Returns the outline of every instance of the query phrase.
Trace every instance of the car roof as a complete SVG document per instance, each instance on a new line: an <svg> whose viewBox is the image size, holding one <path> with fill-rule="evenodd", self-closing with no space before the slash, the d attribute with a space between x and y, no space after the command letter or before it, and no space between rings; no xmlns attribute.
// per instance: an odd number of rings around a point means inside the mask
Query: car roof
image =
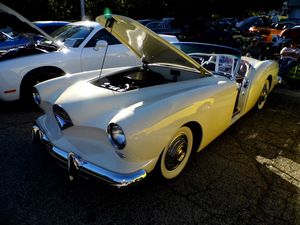
<svg viewBox="0 0 300 225"><path fill-rule="evenodd" d="M174 35L160 34L158 35L164 38L164 39L170 42L178 42L179 41L177 37Z"/></svg>
<svg viewBox="0 0 300 225"><path fill-rule="evenodd" d="M57 24L67 24L71 22L66 21L33 21L33 23L41 25Z"/></svg>
<svg viewBox="0 0 300 225"><path fill-rule="evenodd" d="M84 20L86 21L78 21L67 24L70 25L74 25L81 26L96 27L102 27L100 24L94 21Z"/></svg>

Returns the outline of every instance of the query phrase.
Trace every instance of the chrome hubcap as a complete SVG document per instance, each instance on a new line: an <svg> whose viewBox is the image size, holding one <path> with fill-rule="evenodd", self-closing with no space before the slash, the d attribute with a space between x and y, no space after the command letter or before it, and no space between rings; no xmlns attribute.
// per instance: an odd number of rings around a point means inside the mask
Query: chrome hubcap
<svg viewBox="0 0 300 225"><path fill-rule="evenodd" d="M166 152L165 165L167 170L173 170L177 168L186 156L188 144L187 138L185 135L181 135L177 137L176 138L171 144L168 149L167 154Z"/></svg>
<svg viewBox="0 0 300 225"><path fill-rule="evenodd" d="M266 85L265 85L259 98L259 105L263 104L266 100L267 98L268 93L268 89Z"/></svg>

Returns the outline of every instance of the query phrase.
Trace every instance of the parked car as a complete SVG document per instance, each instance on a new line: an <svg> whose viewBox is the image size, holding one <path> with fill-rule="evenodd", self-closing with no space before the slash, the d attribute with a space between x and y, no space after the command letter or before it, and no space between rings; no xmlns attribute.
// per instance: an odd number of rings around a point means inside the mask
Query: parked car
<svg viewBox="0 0 300 225"><path fill-rule="evenodd" d="M273 18L270 16L253 16L239 22L237 25L238 28L246 32L255 33L260 34L263 38L264 42L268 44L272 42L274 37L278 35L285 29L293 27L297 23L290 21L285 21L287 20L281 21L273 22L271 18Z"/></svg>
<svg viewBox="0 0 300 225"><path fill-rule="evenodd" d="M233 26L237 26L235 25L239 22L237 18L231 17L233 18L225 18L215 19L217 20L213 21L213 25L214 24L225 27Z"/></svg>
<svg viewBox="0 0 300 225"><path fill-rule="evenodd" d="M5 29L0 29L0 50L2 51L13 48L21 46L25 46L29 44L30 42L29 38L23 35L13 31L12 29L7 28Z"/></svg>
<svg viewBox="0 0 300 225"><path fill-rule="evenodd" d="M161 23L161 21L159 20L155 20L157 21L152 21L146 24L145 26L150 29L154 31L155 31L156 27L160 25Z"/></svg>
<svg viewBox="0 0 300 225"><path fill-rule="evenodd" d="M272 21L269 16L265 16L261 15L263 16L252 16L245 19L237 23L236 26L242 31L249 31L250 28L254 26L259 27L267 27L271 26L272 22Z"/></svg>
<svg viewBox="0 0 300 225"><path fill-rule="evenodd" d="M139 20L138 21L138 22L145 26L151 22L158 21L154 19L141 19Z"/></svg>
<svg viewBox="0 0 300 225"><path fill-rule="evenodd" d="M168 42L173 43L179 42L179 38L178 40L177 36L173 35L161 34L158 35L163 38L168 41Z"/></svg>
<svg viewBox="0 0 300 225"><path fill-rule="evenodd" d="M172 179L178 176L186 166L191 154L200 151L253 107L262 109L270 93L278 82L278 62L269 60L263 61L241 56L240 52L236 49L214 45L205 45L197 43L170 43L132 19L117 15L107 17L99 16L96 20L124 44L128 46L143 62L143 66L105 69L99 77L98 72L86 72L58 78L40 83L35 86L34 95L35 101L45 113L35 121L31 130L34 143L42 143L58 161L68 169L70 180L78 174L97 177L111 185L122 187L142 180L151 172L155 171L166 179Z"/></svg>
<svg viewBox="0 0 300 225"><path fill-rule="evenodd" d="M172 35L178 36L181 32L181 28L174 18L162 18L161 20L157 21L153 21L144 25L153 31L159 34L163 34Z"/></svg>
<svg viewBox="0 0 300 225"><path fill-rule="evenodd" d="M295 23L287 22L277 22L279 23L274 23L269 26L263 27L253 26L249 28L249 31L254 33L258 33L262 35L263 36L263 40L267 43L271 43L276 36L280 35L283 30L286 29L291 28L293 27Z"/></svg>
<svg viewBox="0 0 300 225"><path fill-rule="evenodd" d="M259 46L262 53L265 51L264 44L261 35L254 33L246 32L238 28L235 24L229 22L225 22L228 20L223 20L209 21L205 18L199 18L194 20L191 24L184 26L179 36L179 40L184 41L191 41L209 43L228 46L241 50L243 55L247 55L248 46L252 44L253 39L259 40Z"/></svg>
<svg viewBox="0 0 300 225"><path fill-rule="evenodd" d="M70 23L71 22L65 21L34 21L33 23L38 27L40 28L48 34L51 35L51 33L52 33L63 26L64 26Z"/></svg>
<svg viewBox="0 0 300 225"><path fill-rule="evenodd" d="M25 18L10 8L0 2L0 14L1 26L8 26L15 30L24 33L43 35L44 39L40 40L31 39L31 43L26 45L0 52L0 100L7 101L22 99L26 101L31 101L32 86L39 82L71 73L99 69L103 66L104 68L121 66L140 65L141 63L131 51L110 34L98 23L90 21L82 21L71 23L62 27L53 33L51 37ZM104 55L106 55L104 63Z"/></svg>
<svg viewBox="0 0 300 225"><path fill-rule="evenodd" d="M268 58L274 59L278 60L280 57L280 53L281 49L285 47L290 46L293 41L299 42L298 43L299 47L300 45L300 26L293 26L295 27L285 29L278 35L273 38L272 43L269 44L268 51Z"/></svg>

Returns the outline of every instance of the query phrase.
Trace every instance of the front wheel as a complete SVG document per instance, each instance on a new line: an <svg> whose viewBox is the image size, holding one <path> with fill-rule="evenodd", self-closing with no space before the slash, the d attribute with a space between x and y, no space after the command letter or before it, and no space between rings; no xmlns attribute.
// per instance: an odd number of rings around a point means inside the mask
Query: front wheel
<svg viewBox="0 0 300 225"><path fill-rule="evenodd" d="M56 71L49 69L48 70L42 71L36 71L33 73L28 74L28 76L26 76L22 82L20 92L20 98L24 105L35 106L35 104L32 96L34 88L35 85L41 82L57 77L62 76L64 73L61 71Z"/></svg>
<svg viewBox="0 0 300 225"><path fill-rule="evenodd" d="M270 85L268 80L266 80L264 84L259 97L257 103L257 107L259 110L263 108L267 99L269 92L270 87L269 87Z"/></svg>
<svg viewBox="0 0 300 225"><path fill-rule="evenodd" d="M174 178L180 174L186 165L191 154L192 150L193 136L192 132L189 127L183 126L177 131L171 139L171 140L162 153L159 164L160 168L160 172L163 178L170 179Z"/></svg>
<svg viewBox="0 0 300 225"><path fill-rule="evenodd" d="M38 84L40 81L36 78L38 77L32 77L25 81L22 87L21 92L21 100L24 104L28 104L30 106L34 106L35 104L32 95L34 89L34 85Z"/></svg>

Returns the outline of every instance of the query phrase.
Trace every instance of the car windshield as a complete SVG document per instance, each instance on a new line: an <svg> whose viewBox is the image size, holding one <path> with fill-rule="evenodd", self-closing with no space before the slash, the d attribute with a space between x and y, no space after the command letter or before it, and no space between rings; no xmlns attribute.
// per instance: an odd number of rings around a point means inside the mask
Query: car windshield
<svg viewBox="0 0 300 225"><path fill-rule="evenodd" d="M202 66L207 69L207 70L220 75L233 76L236 72L241 56L239 51L235 49L227 47L216 45L199 43L180 42L172 44L190 56Z"/></svg>
<svg viewBox="0 0 300 225"><path fill-rule="evenodd" d="M234 77L238 68L239 63L240 59L238 57L231 55L221 54L217 54L195 53L191 53L190 56L196 61L209 71L214 73L218 75L223 75L227 77Z"/></svg>
<svg viewBox="0 0 300 225"><path fill-rule="evenodd" d="M93 29L93 27L86 26L72 25L67 25L60 28L51 34L52 37L59 43L59 42L63 43L64 46L69 47L79 47L79 46L92 31Z"/></svg>

